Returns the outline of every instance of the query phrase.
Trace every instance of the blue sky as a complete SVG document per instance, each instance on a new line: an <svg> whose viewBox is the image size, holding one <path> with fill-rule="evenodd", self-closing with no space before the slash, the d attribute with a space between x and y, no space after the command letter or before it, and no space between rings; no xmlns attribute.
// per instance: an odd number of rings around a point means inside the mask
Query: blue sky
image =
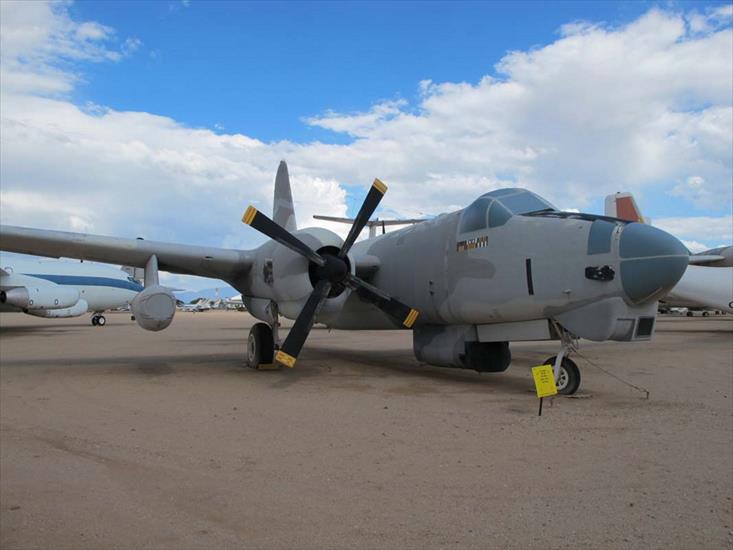
<svg viewBox="0 0 733 550"><path fill-rule="evenodd" d="M189 125L240 133L267 141L280 140L346 142L348 137L304 124L301 118L332 110L340 112L364 111L379 100L400 98L415 100L418 82L428 79L438 82L476 82L486 74L494 74L494 66L508 51L530 49L556 40L560 26L579 19L615 25L630 22L658 3L641 1L483 2L191 2L83 2L74 4L71 11L81 19L91 19L116 29L118 37L134 36L143 41L141 51L120 64L91 64L84 68L89 80L74 92L77 102L89 101L121 110L138 110L165 115ZM720 4L695 1L663 4L682 10Z"/></svg>
<svg viewBox="0 0 733 550"><path fill-rule="evenodd" d="M459 209L484 192L504 186L526 186L564 209L601 212L605 194L632 190L644 213L696 251L733 241L733 5L729 2L265 2L211 2L170 0L151 2L1 2L0 212L3 223L234 248L253 248L263 239L239 221L248 202L266 211L271 207L273 177L279 160L288 160L299 225L313 225L312 214L354 215L372 178L381 177L391 188L376 215L415 217ZM346 227L323 224L342 234Z"/></svg>

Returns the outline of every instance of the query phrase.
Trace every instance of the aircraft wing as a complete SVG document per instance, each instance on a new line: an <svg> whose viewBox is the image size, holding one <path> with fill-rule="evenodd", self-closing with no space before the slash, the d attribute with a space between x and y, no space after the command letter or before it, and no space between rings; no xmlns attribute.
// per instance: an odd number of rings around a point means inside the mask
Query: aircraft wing
<svg viewBox="0 0 733 550"><path fill-rule="evenodd" d="M721 262L726 259L724 256L720 255L691 254L689 258L689 263L692 265L704 265L717 262Z"/></svg>
<svg viewBox="0 0 733 550"><path fill-rule="evenodd" d="M247 273L253 263L249 253L245 251L159 242L139 239L128 239L69 232L36 229L4 225L0 225L0 250L57 258L66 257L143 268L150 257L156 254L159 269L167 272L231 280Z"/></svg>

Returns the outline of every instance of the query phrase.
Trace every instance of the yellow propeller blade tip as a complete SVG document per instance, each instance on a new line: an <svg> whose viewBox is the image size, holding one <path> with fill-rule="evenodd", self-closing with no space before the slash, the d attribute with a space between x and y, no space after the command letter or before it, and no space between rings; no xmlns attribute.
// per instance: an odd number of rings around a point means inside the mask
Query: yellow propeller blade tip
<svg viewBox="0 0 733 550"><path fill-rule="evenodd" d="M403 325L408 328L411 328L415 322L419 314L418 310L412 309L411 308L410 312L403 322Z"/></svg>
<svg viewBox="0 0 733 550"><path fill-rule="evenodd" d="M380 180L379 179L375 179L373 183L373 187L375 187L380 193L385 194L387 190L387 186Z"/></svg>
<svg viewBox="0 0 733 550"><path fill-rule="evenodd" d="M274 360L278 363L283 365L289 368L293 368L296 362L296 358L280 350L276 354Z"/></svg>
<svg viewBox="0 0 733 550"><path fill-rule="evenodd" d="M254 219L257 213L257 209L252 206L249 206L245 212L243 216L242 220L245 224L250 225Z"/></svg>

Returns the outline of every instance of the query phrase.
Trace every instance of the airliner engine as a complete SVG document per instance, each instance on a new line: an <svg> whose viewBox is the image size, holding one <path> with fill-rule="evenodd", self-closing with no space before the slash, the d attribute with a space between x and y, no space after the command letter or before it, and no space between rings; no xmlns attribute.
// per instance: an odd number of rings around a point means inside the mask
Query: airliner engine
<svg viewBox="0 0 733 550"><path fill-rule="evenodd" d="M17 287L4 291L0 291L0 303L7 304L26 310L48 310L73 307L79 300L79 291L74 288L57 285L50 285L39 287Z"/></svg>
<svg viewBox="0 0 733 550"><path fill-rule="evenodd" d="M130 305L136 321L141 328L151 331L159 331L168 327L172 321L176 310L176 303L175 298L170 290L159 285L155 285L144 289L134 299Z"/></svg>

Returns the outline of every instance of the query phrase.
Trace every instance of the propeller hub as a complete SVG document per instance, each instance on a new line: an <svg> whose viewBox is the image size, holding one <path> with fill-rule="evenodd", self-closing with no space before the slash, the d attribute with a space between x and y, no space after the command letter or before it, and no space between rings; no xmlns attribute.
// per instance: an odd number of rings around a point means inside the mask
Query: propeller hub
<svg viewBox="0 0 733 550"><path fill-rule="evenodd" d="M350 265L348 257L340 258L338 256L339 248L332 246L324 246L316 252L324 259L324 265L320 266L310 261L309 270L309 275L310 281L314 288L319 281L328 281L332 285L328 297L332 298L341 294L346 288L344 282L347 278L350 272Z"/></svg>
<svg viewBox="0 0 733 550"><path fill-rule="evenodd" d="M342 259L330 254L325 254L323 257L325 261L325 265L321 267L316 267L316 274L319 280L327 280L333 283L337 283L341 282L346 278L348 271L348 264Z"/></svg>

